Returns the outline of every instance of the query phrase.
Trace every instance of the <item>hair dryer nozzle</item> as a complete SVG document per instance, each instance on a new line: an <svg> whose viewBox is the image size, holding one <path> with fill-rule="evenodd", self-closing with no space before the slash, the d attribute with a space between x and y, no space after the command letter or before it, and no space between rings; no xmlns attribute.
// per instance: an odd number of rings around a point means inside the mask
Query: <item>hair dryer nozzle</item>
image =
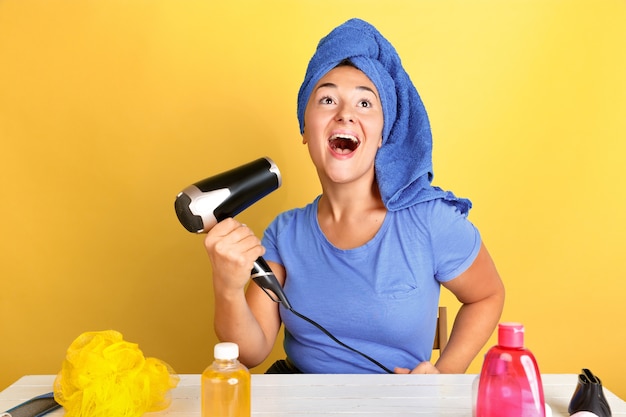
<svg viewBox="0 0 626 417"><path fill-rule="evenodd" d="M263 197L280 187L282 181L280 172L274 162L270 159L265 157L195 183L189 186L179 193L175 201L175 208L178 219L188 231L198 233L207 232L220 221L226 218L235 216Z"/></svg>

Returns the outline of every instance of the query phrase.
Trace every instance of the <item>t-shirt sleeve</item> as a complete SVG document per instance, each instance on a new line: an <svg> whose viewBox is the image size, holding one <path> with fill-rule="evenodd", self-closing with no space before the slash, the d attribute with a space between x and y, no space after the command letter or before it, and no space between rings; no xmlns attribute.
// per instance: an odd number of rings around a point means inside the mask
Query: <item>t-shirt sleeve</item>
<svg viewBox="0 0 626 417"><path fill-rule="evenodd" d="M481 246L481 237L478 230L470 220L453 206L443 201L438 201L433 207L431 219L431 238L435 269L435 278L442 283L455 278L469 268L476 258Z"/></svg>
<svg viewBox="0 0 626 417"><path fill-rule="evenodd" d="M266 261L270 261L282 265L284 264L280 255L278 248L278 243L279 225L281 221L281 217L279 216L273 220L264 232L261 243L265 247L266 251L263 257Z"/></svg>

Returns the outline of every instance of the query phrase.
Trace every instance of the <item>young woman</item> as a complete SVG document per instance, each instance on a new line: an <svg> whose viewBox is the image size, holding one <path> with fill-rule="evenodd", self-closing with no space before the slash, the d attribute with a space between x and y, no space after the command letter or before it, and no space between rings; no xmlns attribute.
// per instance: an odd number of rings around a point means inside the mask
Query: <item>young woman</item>
<svg viewBox="0 0 626 417"><path fill-rule="evenodd" d="M239 343L241 361L252 368L269 356L283 322L287 360L275 365L270 372L341 373L371 373L383 371L365 355L397 373L463 373L490 336L501 316L505 290L492 260L474 225L466 217L472 203L432 185L431 137L428 118L418 94L392 45L370 24L353 18L323 38L310 62L298 98L298 114L303 141L316 168L323 191L310 205L280 214L267 229L262 242L245 226L233 219L223 220L208 233L205 243L213 268L215 296L215 329L219 339ZM338 339L364 355L359 355L332 340L319 329L273 301L255 284L246 288L254 259L264 255L295 310L322 325ZM448 344L434 365L430 361L441 284L463 303L455 320Z"/></svg>

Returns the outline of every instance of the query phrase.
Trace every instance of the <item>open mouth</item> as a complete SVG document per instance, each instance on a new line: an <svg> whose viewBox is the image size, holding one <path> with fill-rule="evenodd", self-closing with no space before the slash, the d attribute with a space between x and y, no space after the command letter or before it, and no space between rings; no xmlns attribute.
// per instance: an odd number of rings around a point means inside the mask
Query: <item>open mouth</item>
<svg viewBox="0 0 626 417"><path fill-rule="evenodd" d="M338 134L332 136L329 140L329 145L333 151L339 154L348 154L355 151L358 147L360 145L360 141L355 136Z"/></svg>

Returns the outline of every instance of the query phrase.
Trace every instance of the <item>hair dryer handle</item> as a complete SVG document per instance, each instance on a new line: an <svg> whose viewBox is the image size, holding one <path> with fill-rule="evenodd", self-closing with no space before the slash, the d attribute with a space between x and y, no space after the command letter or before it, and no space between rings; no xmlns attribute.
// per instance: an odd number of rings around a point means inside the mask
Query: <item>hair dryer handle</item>
<svg viewBox="0 0 626 417"><path fill-rule="evenodd" d="M284 307L290 310L292 308L284 293L282 288L270 267L262 257L259 257L254 263L251 273L251 277L256 284L275 302L282 303Z"/></svg>

